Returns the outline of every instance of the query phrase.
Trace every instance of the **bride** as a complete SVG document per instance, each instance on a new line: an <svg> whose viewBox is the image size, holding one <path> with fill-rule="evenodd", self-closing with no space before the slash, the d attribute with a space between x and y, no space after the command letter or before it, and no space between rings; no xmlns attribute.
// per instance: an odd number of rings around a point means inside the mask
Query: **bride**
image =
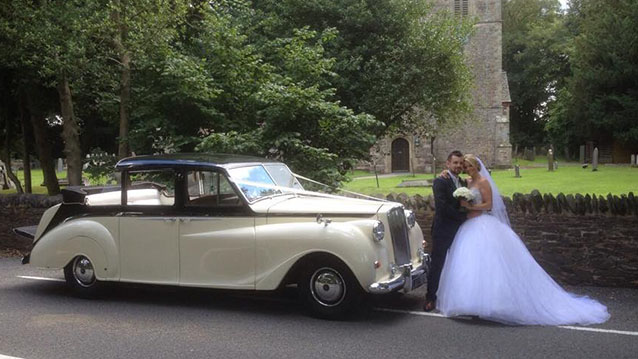
<svg viewBox="0 0 638 359"><path fill-rule="evenodd" d="M591 324L604 322L610 317L605 306L587 297L580 297L565 291L546 273L534 259L521 240L511 228L503 201L491 177L479 159L473 155L464 155L464 171L472 178L469 188L474 197L471 203L462 200L461 205L469 210L468 219L459 229L447 255L441 278L437 306L445 316L472 315L485 319L513 325L540 325Z"/></svg>

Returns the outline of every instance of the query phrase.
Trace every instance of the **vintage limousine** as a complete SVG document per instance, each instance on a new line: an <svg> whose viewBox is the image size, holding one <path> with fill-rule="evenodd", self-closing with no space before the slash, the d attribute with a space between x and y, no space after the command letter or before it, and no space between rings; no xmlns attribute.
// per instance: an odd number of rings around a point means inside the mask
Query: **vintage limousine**
<svg viewBox="0 0 638 359"><path fill-rule="evenodd" d="M38 226L31 231L34 240L31 252L23 258L23 263L45 268L63 269L67 283L78 295L94 296L104 282L128 282L255 291L271 291L295 283L307 308L317 316L330 318L345 315L366 292L374 294L413 290L424 283L430 259L423 251L423 236L412 212L393 202L356 199L307 191L285 164L261 158L220 154L178 154L133 157L120 160L116 166L121 185L96 191L89 189L65 190L63 203L46 210ZM29 230L23 228L17 232L28 235Z"/></svg>

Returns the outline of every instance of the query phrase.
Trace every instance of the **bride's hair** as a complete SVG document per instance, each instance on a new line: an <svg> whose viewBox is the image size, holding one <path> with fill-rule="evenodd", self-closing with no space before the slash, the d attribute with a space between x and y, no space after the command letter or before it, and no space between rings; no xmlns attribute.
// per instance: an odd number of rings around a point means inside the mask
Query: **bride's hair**
<svg viewBox="0 0 638 359"><path fill-rule="evenodd" d="M472 154L468 154L464 155L463 159L471 164L479 171L481 170L481 165L478 160L477 157Z"/></svg>

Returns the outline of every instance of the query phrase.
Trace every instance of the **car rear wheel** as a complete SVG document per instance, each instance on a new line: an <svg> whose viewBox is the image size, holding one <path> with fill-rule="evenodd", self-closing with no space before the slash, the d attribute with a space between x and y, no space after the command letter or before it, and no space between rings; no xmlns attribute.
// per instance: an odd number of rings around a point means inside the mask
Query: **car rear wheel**
<svg viewBox="0 0 638 359"><path fill-rule="evenodd" d="M311 263L305 266L299 284L301 297L306 307L313 315L321 318L332 319L344 317L348 315L359 301L362 295L362 291L356 279L347 266L337 259L328 257L325 257L320 260L315 260Z"/></svg>
<svg viewBox="0 0 638 359"><path fill-rule="evenodd" d="M81 255L74 258L64 269L64 273L66 282L76 295L83 297L93 297L98 294L98 291L100 287L100 283L96 278L93 264L90 259Z"/></svg>

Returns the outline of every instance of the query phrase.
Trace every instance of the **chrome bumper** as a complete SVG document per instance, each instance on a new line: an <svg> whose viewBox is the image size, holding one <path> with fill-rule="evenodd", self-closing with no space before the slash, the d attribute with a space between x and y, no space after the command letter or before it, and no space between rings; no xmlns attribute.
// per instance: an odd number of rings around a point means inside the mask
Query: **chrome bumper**
<svg viewBox="0 0 638 359"><path fill-rule="evenodd" d="M413 268L412 264L407 264L399 267L399 273L392 278L386 281L378 282L372 284L368 286L368 292L375 294L381 294L388 293L400 290L407 292L411 291L423 285L426 281L428 272L429 272L431 259L428 254L422 254L421 259L421 263L418 267Z"/></svg>

